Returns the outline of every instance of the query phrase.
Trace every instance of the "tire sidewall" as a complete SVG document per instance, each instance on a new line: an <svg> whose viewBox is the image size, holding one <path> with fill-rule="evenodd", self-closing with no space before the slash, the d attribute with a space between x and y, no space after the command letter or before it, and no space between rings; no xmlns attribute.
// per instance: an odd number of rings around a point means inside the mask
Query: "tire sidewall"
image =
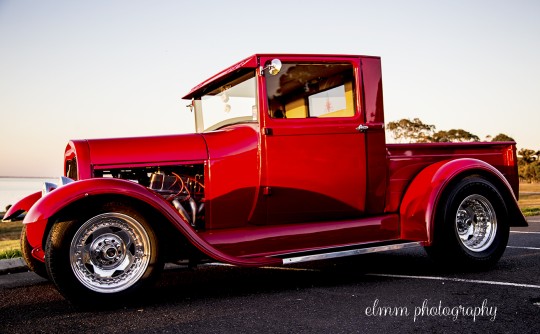
<svg viewBox="0 0 540 334"><path fill-rule="evenodd" d="M46 251L46 267L49 276L61 293L74 304L82 306L113 305L126 300L136 291L152 283L162 267L159 259L157 237L154 231L141 214L130 207L122 204L108 203L77 219L56 222L52 227L47 238ZM145 230L150 240L150 259L145 271L138 281L125 289L118 292L108 293L102 293L94 291L85 286L76 276L71 266L70 251L71 244L79 228L91 218L101 214L111 212L124 214L136 220Z"/></svg>
<svg viewBox="0 0 540 334"><path fill-rule="evenodd" d="M501 195L495 186L490 182L482 177L468 177L458 182L449 193L444 203L444 207L441 214L443 221L443 233L436 238L435 242L442 243L449 251L450 260L456 264L462 264L467 267L477 266L481 267L494 265L500 258L504 252L508 239L509 234L508 215L506 206ZM497 223L495 235L493 240L489 247L482 251L476 252L465 247L461 240L456 227L456 215L459 207L463 200L469 196L475 194L480 195L487 199L494 210Z"/></svg>

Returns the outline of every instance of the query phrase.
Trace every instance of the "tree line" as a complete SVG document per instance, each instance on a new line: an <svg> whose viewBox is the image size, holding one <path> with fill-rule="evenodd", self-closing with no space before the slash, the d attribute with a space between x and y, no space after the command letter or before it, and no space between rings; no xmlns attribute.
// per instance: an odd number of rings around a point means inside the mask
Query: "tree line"
<svg viewBox="0 0 540 334"><path fill-rule="evenodd" d="M536 183L540 182L540 151L537 151L525 148L523 148L518 151L518 169L520 181L531 183Z"/></svg>
<svg viewBox="0 0 540 334"><path fill-rule="evenodd" d="M478 136L462 129L441 130L437 131L435 125L423 123L419 118L411 119L403 119L387 123L386 128L392 135L397 142L422 143L447 142L477 142L481 141ZM524 148L520 148L517 153L518 157L518 170L520 181L525 182L540 182L540 151ZM516 141L511 137L501 132L495 136L488 136L482 141L491 142Z"/></svg>

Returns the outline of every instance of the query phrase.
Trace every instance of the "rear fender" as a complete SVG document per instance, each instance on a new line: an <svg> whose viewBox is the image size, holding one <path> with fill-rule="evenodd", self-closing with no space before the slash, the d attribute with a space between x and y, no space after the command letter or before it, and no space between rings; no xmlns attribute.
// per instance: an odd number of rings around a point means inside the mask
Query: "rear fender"
<svg viewBox="0 0 540 334"><path fill-rule="evenodd" d="M20 215L25 212L28 212L33 205L40 199L42 195L41 191L34 193L25 197L10 207L10 209L4 214L3 220L5 221L17 218Z"/></svg>
<svg viewBox="0 0 540 334"><path fill-rule="evenodd" d="M516 198L508 181L496 168L481 160L466 158L439 162L424 168L413 180L407 189L400 207L400 217L401 239L405 240L424 241L426 246L430 245L433 237L433 227L435 223L437 207L442 194L455 181L469 175L478 174L488 178L497 188L503 197L508 211L511 226L527 226L526 220L519 209Z"/></svg>
<svg viewBox="0 0 540 334"><path fill-rule="evenodd" d="M230 256L218 250L203 239L193 229L176 211L173 207L160 196L140 185L127 180L100 178L77 181L54 190L36 202L28 212L23 222L27 227L27 238L29 243L34 249L43 250L43 245L45 234L48 229L49 225L53 223L53 217L69 206L85 199L90 199L94 196L107 195L117 195L137 200L148 204L161 214L183 234L188 241L208 256L218 261L229 263L234 265L247 266L276 265L281 264L281 260L273 258L258 258L246 259ZM44 254L41 250L40 254Z"/></svg>

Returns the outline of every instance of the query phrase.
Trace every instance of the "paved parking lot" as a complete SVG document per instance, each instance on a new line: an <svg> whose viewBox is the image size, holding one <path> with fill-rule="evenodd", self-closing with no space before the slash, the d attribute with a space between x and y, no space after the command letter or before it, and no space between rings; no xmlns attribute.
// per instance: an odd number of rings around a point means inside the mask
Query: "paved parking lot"
<svg viewBox="0 0 540 334"><path fill-rule="evenodd" d="M155 290L134 303L127 303L123 308L93 312L76 310L59 295L50 283L31 273L20 273L0 276L0 332L13 333L32 331L57 332L122 332L202 332L207 333L250 332L331 333L372 332L458 332L470 333L503 332L538 333L540 327L540 216L529 219L530 227L512 229L508 248L496 268L486 272L453 272L434 266L421 248L366 255L350 258L285 267L249 269L218 265L206 265L194 270L176 267L166 271Z"/></svg>

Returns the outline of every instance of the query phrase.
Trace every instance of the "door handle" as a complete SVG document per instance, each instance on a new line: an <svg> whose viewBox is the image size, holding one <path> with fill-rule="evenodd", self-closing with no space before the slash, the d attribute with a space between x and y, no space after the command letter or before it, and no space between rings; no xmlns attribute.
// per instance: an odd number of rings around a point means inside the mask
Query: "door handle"
<svg viewBox="0 0 540 334"><path fill-rule="evenodd" d="M364 124L360 124L356 129L358 132L362 133L366 132L369 128L369 126Z"/></svg>

